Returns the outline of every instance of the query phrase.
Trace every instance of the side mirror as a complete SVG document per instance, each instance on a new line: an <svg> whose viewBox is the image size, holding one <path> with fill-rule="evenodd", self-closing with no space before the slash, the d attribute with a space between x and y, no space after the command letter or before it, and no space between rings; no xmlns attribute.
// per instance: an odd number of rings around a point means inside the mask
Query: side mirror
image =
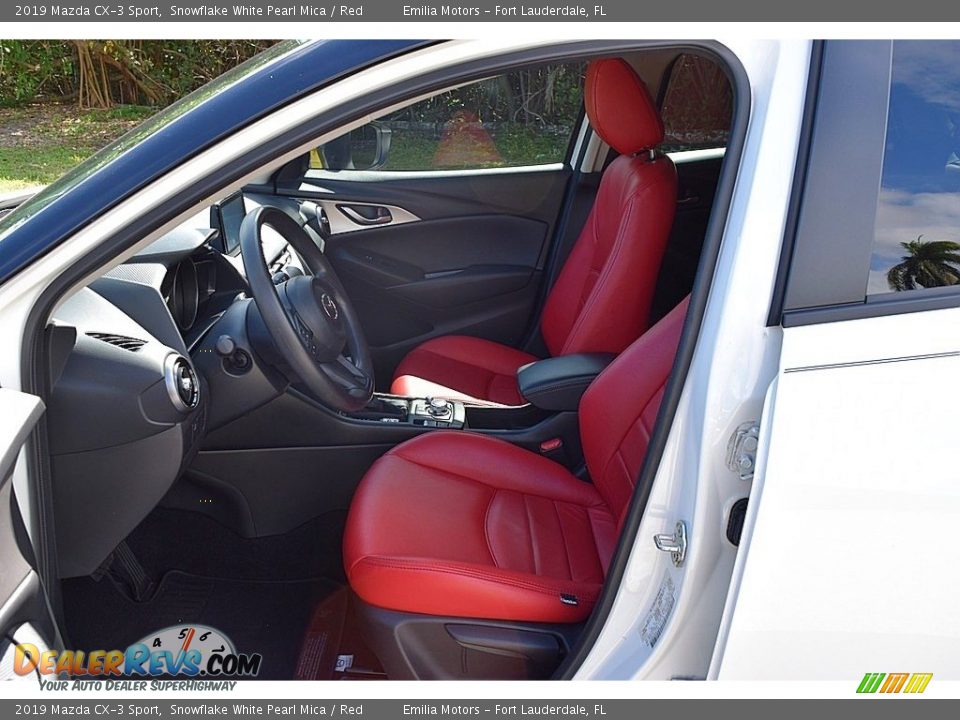
<svg viewBox="0 0 960 720"><path fill-rule="evenodd" d="M310 166L335 171L351 169L356 170L374 170L382 168L387 163L391 142L391 129L377 122L371 122L318 147L315 158L311 153L312 161Z"/></svg>

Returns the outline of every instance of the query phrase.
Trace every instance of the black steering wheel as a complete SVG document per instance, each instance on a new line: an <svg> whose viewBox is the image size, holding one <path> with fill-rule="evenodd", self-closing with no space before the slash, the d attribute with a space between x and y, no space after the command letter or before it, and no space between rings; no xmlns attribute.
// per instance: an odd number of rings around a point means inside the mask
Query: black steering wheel
<svg viewBox="0 0 960 720"><path fill-rule="evenodd" d="M375 386L372 362L359 320L340 281L324 255L298 223L283 211L274 207L262 206L247 215L242 222L239 233L242 258L250 288L264 322L280 353L299 378L320 401L337 410L351 412L363 408L371 399ZM274 283L263 255L261 238L263 225L271 226L294 248L307 267L308 274L291 278L279 284Z"/></svg>

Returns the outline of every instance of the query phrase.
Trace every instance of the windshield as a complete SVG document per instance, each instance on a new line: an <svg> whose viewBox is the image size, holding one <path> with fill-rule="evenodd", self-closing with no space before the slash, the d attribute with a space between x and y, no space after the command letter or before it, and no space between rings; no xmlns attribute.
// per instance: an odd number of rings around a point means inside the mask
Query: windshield
<svg viewBox="0 0 960 720"><path fill-rule="evenodd" d="M39 211L83 181L103 168L116 158L151 135L180 118L188 112L246 76L272 62L299 46L304 41L284 41L261 53L172 104L75 167L0 220L0 242L9 233Z"/></svg>

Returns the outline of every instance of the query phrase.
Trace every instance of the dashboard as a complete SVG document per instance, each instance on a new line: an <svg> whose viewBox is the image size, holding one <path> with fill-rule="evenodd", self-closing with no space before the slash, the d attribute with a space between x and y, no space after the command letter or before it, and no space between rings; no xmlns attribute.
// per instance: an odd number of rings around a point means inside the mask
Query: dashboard
<svg viewBox="0 0 960 720"><path fill-rule="evenodd" d="M209 385L197 368L198 353L207 353L218 322L233 308L232 317L251 306L238 245L239 224L252 202L238 194L199 213L70 297L57 308L46 332L51 381L47 415L59 566L62 578L90 574L159 502L196 454L210 422ZM279 280L300 271L299 260L276 232L263 243L264 258ZM91 524L90 517L109 521Z"/></svg>

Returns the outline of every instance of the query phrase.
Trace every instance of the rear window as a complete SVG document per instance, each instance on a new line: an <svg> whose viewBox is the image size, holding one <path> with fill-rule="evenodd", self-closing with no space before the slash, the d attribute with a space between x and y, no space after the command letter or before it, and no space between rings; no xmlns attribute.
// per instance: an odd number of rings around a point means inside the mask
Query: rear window
<svg viewBox="0 0 960 720"><path fill-rule="evenodd" d="M960 284L960 42L898 41L893 44L892 72L882 173L874 230L874 239L867 290L868 295L918 290Z"/></svg>
<svg viewBox="0 0 960 720"><path fill-rule="evenodd" d="M704 57L684 53L673 63L661 103L661 115L664 123L665 137L662 150L666 152L725 147L728 142L733 103L732 91L725 72L713 61Z"/></svg>

